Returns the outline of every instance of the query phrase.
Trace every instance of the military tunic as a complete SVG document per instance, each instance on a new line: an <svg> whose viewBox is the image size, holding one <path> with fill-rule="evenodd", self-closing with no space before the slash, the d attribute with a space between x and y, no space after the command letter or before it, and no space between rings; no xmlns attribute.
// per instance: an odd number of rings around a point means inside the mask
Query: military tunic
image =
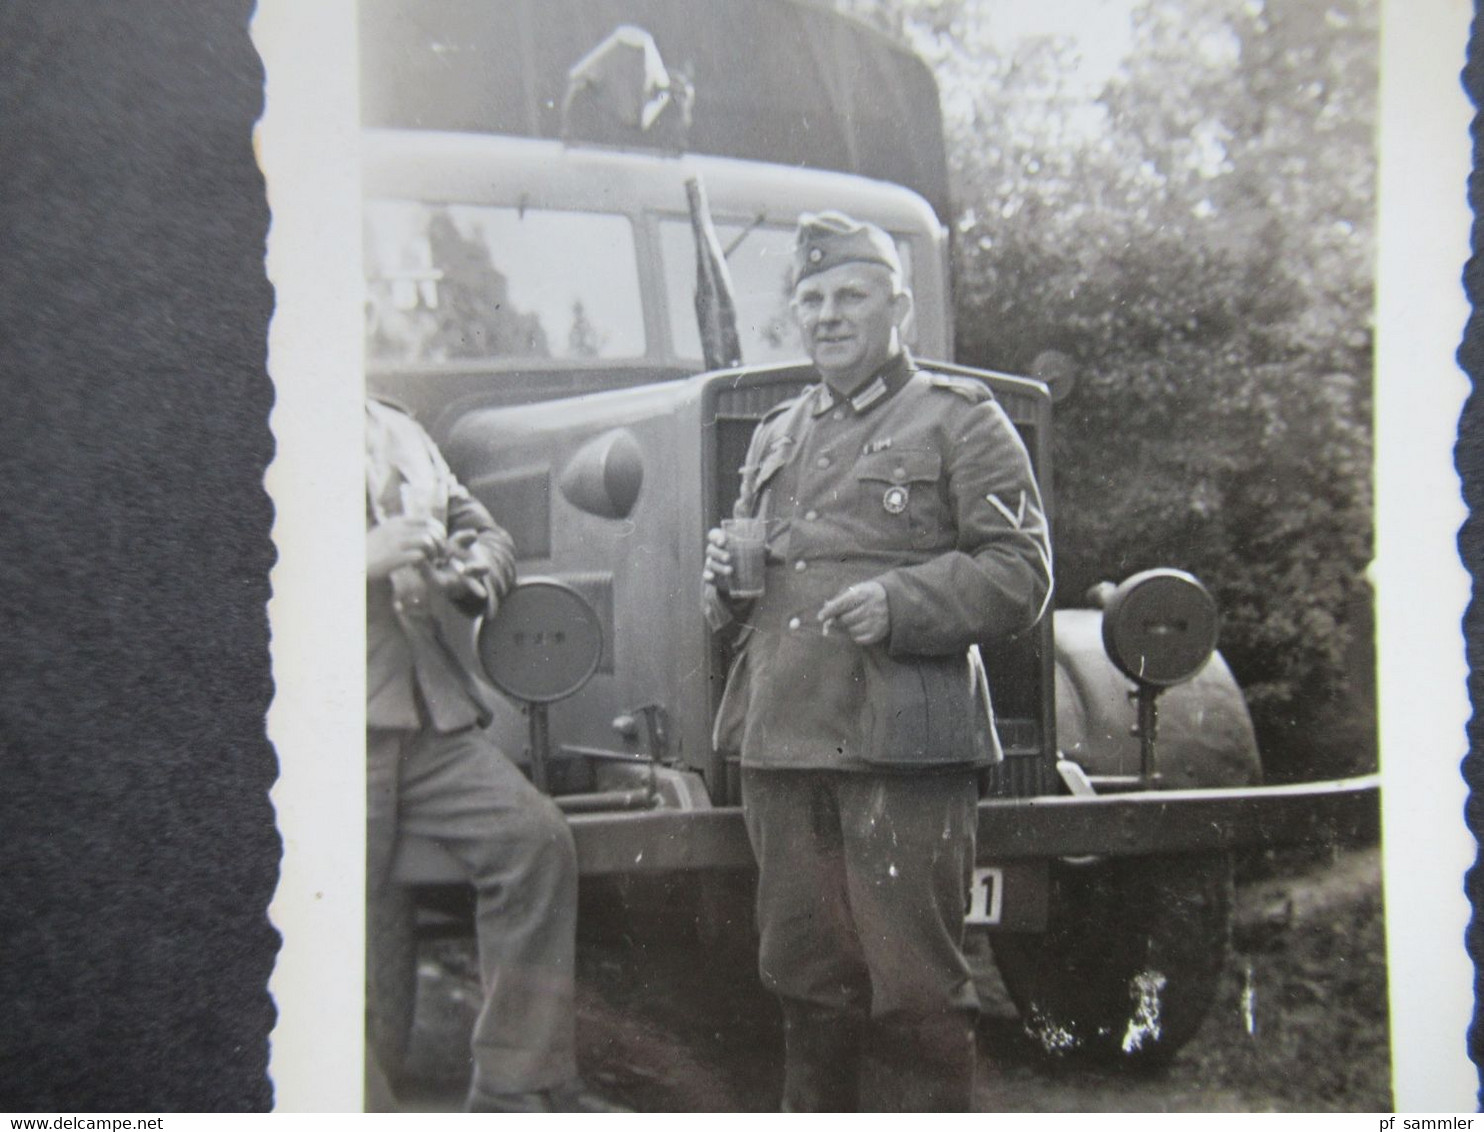
<svg viewBox="0 0 1484 1132"><path fill-rule="evenodd" d="M767 519L766 593L748 608L710 602L714 626L736 615L745 630L718 718L717 746L739 750L743 766L837 771L984 764L998 757L984 680L969 647L1025 630L1045 612L1050 592L1050 554L1044 512L1025 448L1005 413L982 383L921 370L903 353L851 397L840 400L824 383L812 387L759 424L749 449L734 514ZM890 620L888 640L862 648L840 627L820 624L817 611L841 589L871 580L886 590Z"/></svg>

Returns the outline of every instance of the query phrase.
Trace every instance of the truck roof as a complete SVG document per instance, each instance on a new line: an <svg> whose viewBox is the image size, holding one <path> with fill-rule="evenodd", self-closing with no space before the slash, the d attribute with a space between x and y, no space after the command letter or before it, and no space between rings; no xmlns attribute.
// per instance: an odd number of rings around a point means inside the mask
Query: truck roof
<svg viewBox="0 0 1484 1132"><path fill-rule="evenodd" d="M908 186L925 198L943 221L949 216L948 177L936 83L928 66L908 49L859 22L811 0L441 0L360 0L362 122L369 127L440 130L558 139L569 70L620 24L637 25L652 34L667 68L687 74L696 92L686 148L691 152L849 173Z"/></svg>

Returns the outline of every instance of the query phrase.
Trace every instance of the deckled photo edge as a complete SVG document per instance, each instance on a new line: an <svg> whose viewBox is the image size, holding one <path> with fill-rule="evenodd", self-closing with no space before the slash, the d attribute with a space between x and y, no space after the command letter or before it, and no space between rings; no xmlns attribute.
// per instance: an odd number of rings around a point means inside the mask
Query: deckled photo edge
<svg viewBox="0 0 1484 1132"><path fill-rule="evenodd" d="M361 253L354 0L312 5L262 0L252 30L267 71L267 98L256 140L273 213L267 264L277 303L269 340L277 452L266 479L276 510L271 628L276 693L267 724L281 763L273 798L284 843L282 876L270 914L284 941L270 987L279 1011L270 1068L279 1110L359 1111L362 1096L364 795L364 545L356 517L363 489ZM1474 843L1461 819L1466 792L1459 770L1468 711L1460 625L1469 583L1453 548L1464 514L1452 462L1453 439L1467 384L1453 358L1468 311L1457 281L1467 254L1468 103L1458 82L1471 12L1465 0L1383 4L1376 418L1377 590L1385 863L1395 1101L1399 1111L1471 1110L1478 1080L1463 1043L1474 1003L1459 992L1473 981L1461 937L1470 917L1461 875L1473 863Z"/></svg>

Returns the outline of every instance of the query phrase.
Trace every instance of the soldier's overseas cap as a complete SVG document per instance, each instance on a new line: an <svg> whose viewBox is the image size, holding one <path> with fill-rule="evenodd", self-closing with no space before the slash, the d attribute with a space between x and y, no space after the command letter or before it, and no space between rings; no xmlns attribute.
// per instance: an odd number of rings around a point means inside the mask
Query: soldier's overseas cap
<svg viewBox="0 0 1484 1132"><path fill-rule="evenodd" d="M794 257L794 286L813 275L847 263L861 262L878 264L900 274L902 266L894 241L885 231L873 224L857 221L836 210L817 213L804 213L799 216Z"/></svg>

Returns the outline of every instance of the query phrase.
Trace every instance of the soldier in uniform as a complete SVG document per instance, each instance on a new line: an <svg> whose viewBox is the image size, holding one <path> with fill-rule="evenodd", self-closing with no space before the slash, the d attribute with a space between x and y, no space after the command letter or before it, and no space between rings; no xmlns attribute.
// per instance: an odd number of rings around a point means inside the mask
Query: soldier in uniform
<svg viewBox="0 0 1484 1132"><path fill-rule="evenodd" d="M622 1111L584 1090L577 1073L575 1031L575 929L578 879L575 846L563 815L490 740L485 731L495 693L480 677L473 644L473 617L493 614L516 575L513 540L456 479L431 439L409 415L389 403L369 399L366 406L367 483L367 801L368 1046L395 1045L398 1020L387 1017L384 950L406 912L391 873L399 832L435 839L465 865L476 893L475 918L484 1001L472 1037L473 1074L467 1105L471 1111ZM368 1059L368 1106L383 1109L395 1103L375 1057Z"/></svg>
<svg viewBox="0 0 1484 1132"><path fill-rule="evenodd" d="M708 532L704 573L706 611L713 629L737 632L739 645L717 720L717 745L740 752L744 815L759 868L760 974L782 1002L786 1042L785 1111L967 1111L972 1097L976 995L961 945L973 864L978 772L1000 757L977 647L1025 631L1046 613L1052 587L1047 526L1027 453L1005 413L982 383L917 367L900 340L912 303L893 240L881 229L833 212L799 218L791 308L821 381L765 418L751 441L733 514L767 521L764 595L748 602L729 596L733 551L723 530Z"/></svg>

